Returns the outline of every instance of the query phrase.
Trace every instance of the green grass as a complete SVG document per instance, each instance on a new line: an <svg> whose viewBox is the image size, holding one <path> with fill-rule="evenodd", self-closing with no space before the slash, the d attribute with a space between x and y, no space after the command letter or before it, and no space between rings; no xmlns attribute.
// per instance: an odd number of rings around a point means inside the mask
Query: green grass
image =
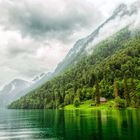
<svg viewBox="0 0 140 140"><path fill-rule="evenodd" d="M92 109L102 110L115 109L114 105L114 101L112 100L108 101L107 103L101 104L98 106L92 106L90 105L94 102L92 100L88 100L83 102L82 102L80 106L76 108L73 104L68 105L64 107L64 110L74 110L79 109L83 110Z"/></svg>

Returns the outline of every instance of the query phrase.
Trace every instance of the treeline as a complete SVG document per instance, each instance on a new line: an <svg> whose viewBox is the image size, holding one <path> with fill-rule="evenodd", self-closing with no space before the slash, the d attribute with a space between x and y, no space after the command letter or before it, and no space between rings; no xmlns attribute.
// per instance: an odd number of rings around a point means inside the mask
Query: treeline
<svg viewBox="0 0 140 140"><path fill-rule="evenodd" d="M59 108L69 104L74 104L75 106L79 106L81 102L91 99L95 101L95 105L100 105L100 97L104 97L108 99L115 99L116 105L118 107L128 107L126 106L138 107L140 104L140 34L136 33L132 35L128 28L125 28L106 40L100 43L94 47L92 54L83 57L77 62L58 76L47 82L39 88L35 90L18 100L9 105L9 108L21 108L26 109L30 108L34 109L39 108L37 109L50 108Z"/></svg>

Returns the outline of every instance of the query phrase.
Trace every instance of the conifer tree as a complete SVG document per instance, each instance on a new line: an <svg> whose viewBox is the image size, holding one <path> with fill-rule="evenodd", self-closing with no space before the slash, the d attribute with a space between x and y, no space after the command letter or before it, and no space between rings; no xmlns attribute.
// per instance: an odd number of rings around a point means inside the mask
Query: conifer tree
<svg viewBox="0 0 140 140"><path fill-rule="evenodd" d="M96 80L95 89L96 87L95 93L96 99L95 97L96 101L96 105L99 105L100 103L100 96L99 85L98 80Z"/></svg>
<svg viewBox="0 0 140 140"><path fill-rule="evenodd" d="M125 77L123 81L123 87L124 91L123 95L124 93L124 97L127 103L127 106L131 105L130 104L130 99L128 89L127 83L127 79Z"/></svg>
<svg viewBox="0 0 140 140"><path fill-rule="evenodd" d="M114 94L115 98L119 96L118 83L117 84L116 80L114 80Z"/></svg>
<svg viewBox="0 0 140 140"><path fill-rule="evenodd" d="M130 91L131 104L132 107L136 107L137 101L136 91L136 87L135 82L133 78L131 78L131 93Z"/></svg>

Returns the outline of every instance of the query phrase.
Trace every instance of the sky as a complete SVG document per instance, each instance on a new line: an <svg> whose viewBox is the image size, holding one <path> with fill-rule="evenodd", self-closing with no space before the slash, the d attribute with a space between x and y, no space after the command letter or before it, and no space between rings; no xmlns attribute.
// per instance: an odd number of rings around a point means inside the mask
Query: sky
<svg viewBox="0 0 140 140"><path fill-rule="evenodd" d="M20 78L28 80L32 80L34 76L44 72L46 73L54 70L59 62L61 62L77 40L89 34L99 25L112 14L113 10L121 3L130 4L136 0L97 0L99 1L91 0L19 0L0 0L0 87L4 86L8 82L16 78Z"/></svg>

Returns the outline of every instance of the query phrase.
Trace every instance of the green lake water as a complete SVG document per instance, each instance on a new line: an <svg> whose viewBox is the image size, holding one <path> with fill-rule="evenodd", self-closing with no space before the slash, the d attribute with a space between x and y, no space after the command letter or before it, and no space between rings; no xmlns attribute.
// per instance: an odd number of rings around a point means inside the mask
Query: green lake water
<svg viewBox="0 0 140 140"><path fill-rule="evenodd" d="M140 110L136 109L130 110L105 111L105 110L100 111L94 110L82 111L78 110L74 111L52 110L8 110L0 109L0 140L31 140L35 139L58 140L140 140Z"/></svg>

